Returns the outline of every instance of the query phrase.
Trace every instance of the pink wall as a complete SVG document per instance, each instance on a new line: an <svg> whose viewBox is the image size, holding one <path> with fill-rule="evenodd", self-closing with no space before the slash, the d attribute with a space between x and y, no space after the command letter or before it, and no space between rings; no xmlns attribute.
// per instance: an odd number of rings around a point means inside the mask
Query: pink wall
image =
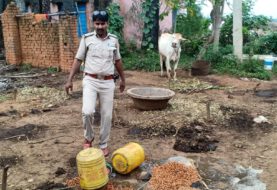
<svg viewBox="0 0 277 190"><path fill-rule="evenodd" d="M140 0L118 0L119 5L120 3L121 13L124 18L124 30L123 28L124 33L124 37L126 42L136 43L139 48L141 45L142 37L143 23L139 19L140 10L137 9L140 8ZM160 30L161 32L170 30L172 26L171 13L169 15L165 17L163 21L160 21ZM165 7L163 3L160 10L164 10Z"/></svg>

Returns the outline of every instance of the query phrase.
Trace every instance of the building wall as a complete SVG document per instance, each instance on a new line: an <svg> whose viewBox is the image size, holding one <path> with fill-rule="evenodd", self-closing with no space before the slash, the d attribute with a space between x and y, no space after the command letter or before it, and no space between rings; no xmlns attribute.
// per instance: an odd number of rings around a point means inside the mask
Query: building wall
<svg viewBox="0 0 277 190"><path fill-rule="evenodd" d="M139 0L116 0L115 2L119 3L120 5L121 10L121 14L124 18L124 27L123 31L125 40L127 42L131 42L137 44L138 47L141 47L142 35L143 27L143 23L140 19L140 14L141 10L140 9L140 5L141 1ZM170 11L169 15L164 18L164 20L160 21L159 25L160 27L160 33L166 31L170 31L172 27L172 15ZM162 5L160 9L160 12L164 10L166 4L162 3Z"/></svg>
<svg viewBox="0 0 277 190"><path fill-rule="evenodd" d="M32 13L21 17L15 18L20 12L14 3L9 4L2 17L4 36L4 41L6 53L6 61L11 64L16 64L27 63L37 67L47 68L52 67L59 67L63 71L69 71L71 68L75 54L77 50L79 41L77 35L77 25L75 16L68 16L62 17L58 23L51 23L47 21L36 22Z"/></svg>
<svg viewBox="0 0 277 190"><path fill-rule="evenodd" d="M31 14L24 17L19 18L19 30L21 46L22 54L22 63L30 63L34 66L39 67L48 67L52 66L59 67L59 42L58 23L40 22L32 25L33 19L33 15Z"/></svg>

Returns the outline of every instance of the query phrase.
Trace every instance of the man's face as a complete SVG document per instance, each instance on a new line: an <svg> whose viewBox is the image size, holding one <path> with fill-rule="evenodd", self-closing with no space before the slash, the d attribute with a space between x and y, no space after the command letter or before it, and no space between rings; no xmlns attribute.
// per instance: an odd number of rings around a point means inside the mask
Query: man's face
<svg viewBox="0 0 277 190"><path fill-rule="evenodd" d="M93 22L94 26L94 28L97 34L100 35L106 34L108 26L108 22L97 20Z"/></svg>

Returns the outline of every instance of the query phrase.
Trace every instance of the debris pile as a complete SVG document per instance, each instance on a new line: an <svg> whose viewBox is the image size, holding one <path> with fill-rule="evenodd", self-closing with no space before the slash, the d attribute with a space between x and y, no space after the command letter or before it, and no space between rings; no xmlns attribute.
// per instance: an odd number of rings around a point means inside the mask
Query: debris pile
<svg viewBox="0 0 277 190"><path fill-rule="evenodd" d="M192 93L201 92L205 90L213 89L217 89L221 88L219 86L215 86L207 82L204 82L199 80L195 78L191 80L186 79L179 82L174 83L171 88L171 90L173 90L177 91L181 93Z"/></svg>
<svg viewBox="0 0 277 190"><path fill-rule="evenodd" d="M43 108L60 104L66 100L68 99L68 97L65 92L54 88L50 88L46 87L40 88L26 87L22 89L17 93L17 95L16 100L20 102L31 102L34 104L38 103L36 104L42 105Z"/></svg>
<svg viewBox="0 0 277 190"><path fill-rule="evenodd" d="M119 185L115 183L111 182L110 181L107 185L107 186L106 190L134 190L134 188L130 186L126 185Z"/></svg>
<svg viewBox="0 0 277 190"><path fill-rule="evenodd" d="M186 124L179 129L176 136L176 140L173 148L178 151L189 152L197 152L195 153L212 151L216 150L218 141L213 133L214 133L213 127L206 125L203 123L196 121L195 121L186 126Z"/></svg>
<svg viewBox="0 0 277 190"><path fill-rule="evenodd" d="M191 187L193 183L194 183L200 180L200 177L197 170L193 167L188 167L183 164L175 162L170 162L163 165L154 167L152 171L152 177L149 182L149 189L154 190L167 190L171 189L174 190L181 189L192 190L195 189Z"/></svg>
<svg viewBox="0 0 277 190"><path fill-rule="evenodd" d="M67 179L66 181L66 185L69 187L79 187L80 183L80 178L79 177L75 177L71 179Z"/></svg>

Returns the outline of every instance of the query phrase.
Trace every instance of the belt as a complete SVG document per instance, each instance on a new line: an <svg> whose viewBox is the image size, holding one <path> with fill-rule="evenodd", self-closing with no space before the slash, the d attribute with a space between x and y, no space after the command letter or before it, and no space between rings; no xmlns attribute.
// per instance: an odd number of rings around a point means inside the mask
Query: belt
<svg viewBox="0 0 277 190"><path fill-rule="evenodd" d="M85 75L89 76L96 79L103 80L110 80L114 78L113 75L101 75L95 74L85 73Z"/></svg>

